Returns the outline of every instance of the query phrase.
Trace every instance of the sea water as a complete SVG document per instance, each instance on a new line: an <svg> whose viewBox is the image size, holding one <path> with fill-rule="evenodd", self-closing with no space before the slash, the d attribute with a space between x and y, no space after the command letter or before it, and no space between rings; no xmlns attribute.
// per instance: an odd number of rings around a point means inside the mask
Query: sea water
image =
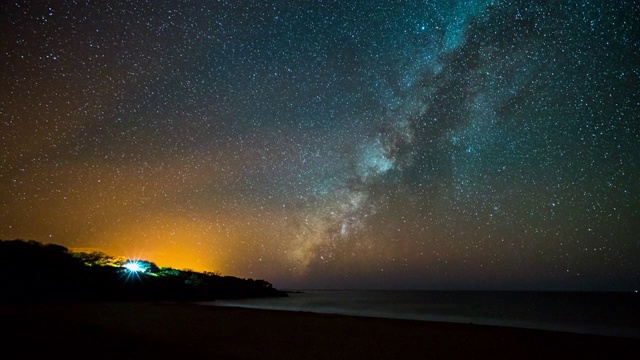
<svg viewBox="0 0 640 360"><path fill-rule="evenodd" d="M221 300L213 302L199 303L209 305L310 312L373 317L476 324L538 329L612 336L619 336L640 338L640 293L582 292L521 292L469 291L306 291L302 293L291 293L285 298L270 298L235 300Z"/></svg>

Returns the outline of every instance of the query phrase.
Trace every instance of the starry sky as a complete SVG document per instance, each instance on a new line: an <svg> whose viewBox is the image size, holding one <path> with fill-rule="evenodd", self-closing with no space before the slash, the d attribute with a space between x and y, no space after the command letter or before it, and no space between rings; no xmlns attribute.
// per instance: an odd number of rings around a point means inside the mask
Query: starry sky
<svg viewBox="0 0 640 360"><path fill-rule="evenodd" d="M0 7L0 237L58 243L70 248L152 260L156 264L267 280L282 288L586 290L632 290L640 288L640 5L633 1L172 1L63 1L3 1Z"/></svg>

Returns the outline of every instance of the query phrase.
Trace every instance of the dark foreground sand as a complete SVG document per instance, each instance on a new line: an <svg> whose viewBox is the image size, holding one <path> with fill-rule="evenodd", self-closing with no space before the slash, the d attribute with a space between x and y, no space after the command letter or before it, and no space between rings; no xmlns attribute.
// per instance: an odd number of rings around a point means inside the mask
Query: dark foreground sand
<svg viewBox="0 0 640 360"><path fill-rule="evenodd" d="M194 358L213 359L398 359L495 358L515 359L528 358L561 358L640 359L640 340L498 327L368 318L277 311L230 308L169 303L80 303L76 304L62 304L0 305L0 359L64 358L101 359L186 359Z"/></svg>

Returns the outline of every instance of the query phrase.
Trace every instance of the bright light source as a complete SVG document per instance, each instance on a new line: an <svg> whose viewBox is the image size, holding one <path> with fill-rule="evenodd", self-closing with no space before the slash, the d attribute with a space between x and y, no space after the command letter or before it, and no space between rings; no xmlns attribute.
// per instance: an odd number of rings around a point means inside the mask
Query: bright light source
<svg viewBox="0 0 640 360"><path fill-rule="evenodd" d="M143 272L146 270L137 262L130 262L125 264L124 263L123 267L132 272Z"/></svg>

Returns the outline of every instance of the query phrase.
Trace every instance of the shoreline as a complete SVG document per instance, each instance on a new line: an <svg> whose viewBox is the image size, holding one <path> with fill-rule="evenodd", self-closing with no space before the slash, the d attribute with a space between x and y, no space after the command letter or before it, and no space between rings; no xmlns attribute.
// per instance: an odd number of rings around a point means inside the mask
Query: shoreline
<svg viewBox="0 0 640 360"><path fill-rule="evenodd" d="M213 302L196 302L203 305L247 307L247 308L309 312L396 319L482 325L542 330L606 336L640 338L640 318L636 312L639 298L635 293L531 292L457 291L356 291L311 291L304 295L292 295L285 299L253 299L221 300Z"/></svg>
<svg viewBox="0 0 640 360"><path fill-rule="evenodd" d="M337 312L331 312L275 308L241 305L216 305L215 302L195 302L191 304L202 306L213 306L229 308L241 308L255 310L277 311L290 312L298 312L308 314L320 314L340 316L369 318L390 320L411 321L434 323L485 326L512 329L517 329L545 331L581 335L588 335L619 338L636 338L640 343L640 333L634 328L628 328L611 326L607 328L598 327L597 329L587 325L559 325L551 323L539 322L535 322L524 320L504 320L485 318L470 318L459 316L437 315L430 315L424 318L412 317L398 317L391 315L372 315L335 311Z"/></svg>
<svg viewBox="0 0 640 360"><path fill-rule="evenodd" d="M157 359L179 357L204 357L228 359L243 358L249 359L410 358L438 357L455 358L578 358L588 359L611 358L636 358L640 356L640 343L639 339L482 325L366 317L279 310L270 310L165 302L141 303L94 303L4 304L0 307L0 328L5 335L1 354L30 358L48 358L58 355L68 358L140 358Z"/></svg>

